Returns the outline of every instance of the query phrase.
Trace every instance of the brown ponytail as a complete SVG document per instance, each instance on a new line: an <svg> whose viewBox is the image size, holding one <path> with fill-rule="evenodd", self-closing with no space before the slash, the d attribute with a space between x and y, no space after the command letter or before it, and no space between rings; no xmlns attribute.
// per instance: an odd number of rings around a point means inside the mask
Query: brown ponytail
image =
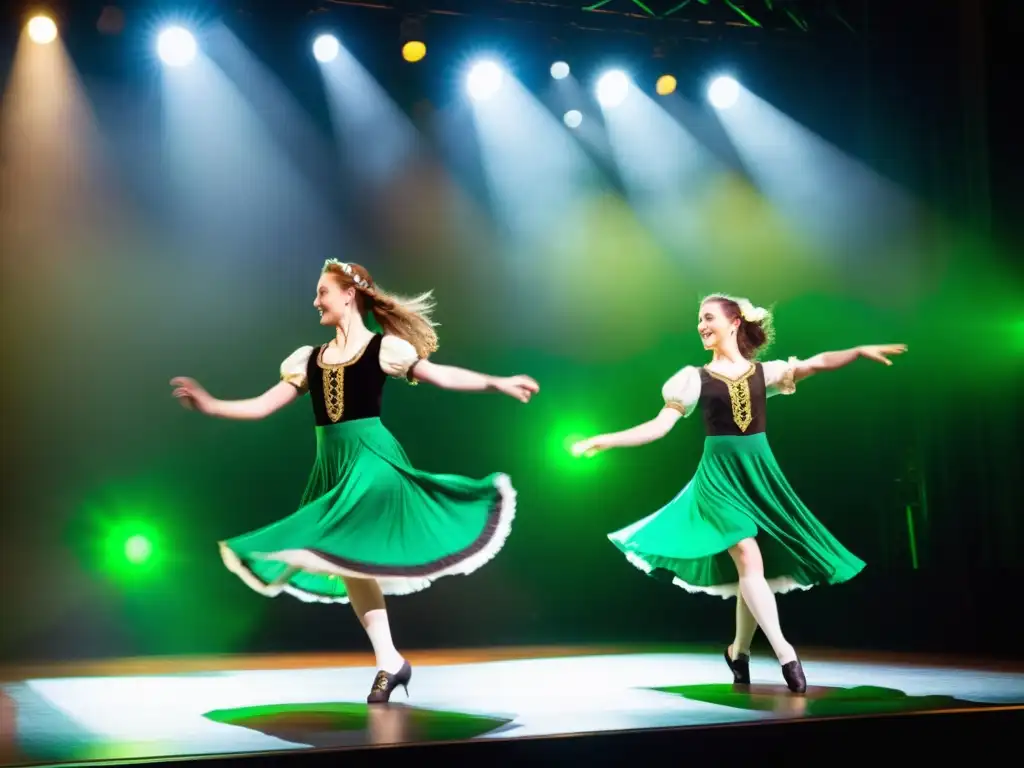
<svg viewBox="0 0 1024 768"><path fill-rule="evenodd" d="M716 294L705 298L702 303L713 301L718 303L724 315L730 320L739 319L740 323L737 329L737 347L745 359L753 360L774 341L773 317L767 309L755 307L749 300ZM745 315L753 315L753 319L748 319Z"/></svg>
<svg viewBox="0 0 1024 768"><path fill-rule="evenodd" d="M422 360L438 349L439 342L431 316L435 304L431 290L413 297L406 297L386 292L376 285L366 268L359 264L339 262L332 259L324 263L323 273L333 275L344 288L355 287L357 306L362 314L370 313L385 332L403 339L412 345Z"/></svg>

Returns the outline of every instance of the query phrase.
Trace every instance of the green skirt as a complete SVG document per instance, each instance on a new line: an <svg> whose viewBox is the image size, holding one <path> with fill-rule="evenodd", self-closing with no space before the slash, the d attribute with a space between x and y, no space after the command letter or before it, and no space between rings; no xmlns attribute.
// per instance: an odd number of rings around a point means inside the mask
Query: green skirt
<svg viewBox="0 0 1024 768"><path fill-rule="evenodd" d="M219 543L220 552L226 567L259 593L270 597L285 592L307 602L348 602L348 597L342 577L375 579L387 595L407 594L424 589L441 576L471 573L496 555L509 535L515 512L515 492L507 476L498 472L482 479L423 472L412 467L402 447L378 417L316 427L317 457L298 511L284 519L260 529Z"/></svg>
<svg viewBox="0 0 1024 768"><path fill-rule="evenodd" d="M843 547L802 503L785 478L772 453L765 433L744 436L714 436L706 438L703 455L693 478L677 496L659 511L608 536L633 565L654 577L666 579L688 591L730 597L738 594L738 574L728 549L746 538L756 537L763 559L765 577L775 593L843 582L857 575L866 564Z"/></svg>

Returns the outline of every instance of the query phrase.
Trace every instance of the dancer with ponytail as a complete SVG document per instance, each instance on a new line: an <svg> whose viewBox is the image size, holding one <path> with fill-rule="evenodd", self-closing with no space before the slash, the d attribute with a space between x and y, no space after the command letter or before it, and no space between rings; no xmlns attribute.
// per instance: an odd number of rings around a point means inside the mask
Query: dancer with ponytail
<svg viewBox="0 0 1024 768"><path fill-rule="evenodd" d="M724 655L736 684L750 684L749 659L751 640L760 625L781 665L783 677L791 692L804 693L807 683L798 654L782 633L774 594L847 581L860 572L865 564L841 545L798 498L776 462L766 437L766 400L776 394L793 394L797 382L817 373L839 369L862 357L891 366L888 356L907 351L903 344L868 345L842 351L822 353L804 360L756 362L757 353L772 341L771 314L744 299L712 294L700 304L697 329L705 347L713 356L704 367L685 366L665 383L662 390L664 406L655 418L625 431L590 438L573 445L575 455L590 455L609 448L640 446L664 437L680 419L701 410L706 433L703 455L692 479L672 501L655 513L608 536L638 570L663 578L688 591L736 598L736 633Z"/></svg>
<svg viewBox="0 0 1024 768"><path fill-rule="evenodd" d="M210 416L240 420L264 419L309 392L315 424L317 455L298 512L261 529L219 543L224 565L257 593L272 597L284 592L306 602L351 603L374 648L378 671L366 701L386 704L396 686L407 688L412 670L392 641L383 595L401 595L423 590L441 576L469 574L497 555L510 532L515 510L515 492L506 475L496 473L480 480L415 470L399 443L381 422L382 393L387 377L426 382L447 390L503 393L525 403L540 389L534 380L525 376L495 377L431 362L427 357L439 347L430 313L434 306L429 292L408 300L382 291L363 266L330 260L323 267L314 302L322 326L334 329L334 338L326 344L299 348L280 365L280 382L255 398L231 401L216 399L191 378L173 378L173 394L184 406ZM371 332L363 319L371 314L384 333Z"/></svg>

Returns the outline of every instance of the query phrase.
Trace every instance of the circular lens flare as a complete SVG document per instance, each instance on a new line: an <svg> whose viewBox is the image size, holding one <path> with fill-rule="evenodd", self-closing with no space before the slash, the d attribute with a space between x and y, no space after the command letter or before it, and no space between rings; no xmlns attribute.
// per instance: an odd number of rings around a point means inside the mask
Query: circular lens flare
<svg viewBox="0 0 1024 768"><path fill-rule="evenodd" d="M338 55L340 48L339 41L333 35L325 34L317 37L314 42L313 47L314 56L320 63L327 63L333 61Z"/></svg>
<svg viewBox="0 0 1024 768"><path fill-rule="evenodd" d="M52 42L56 39L58 31L55 21L50 17L42 15L38 15L30 19L27 25L27 31L30 39L37 44L48 44Z"/></svg>
<svg viewBox="0 0 1024 768"><path fill-rule="evenodd" d="M484 61L473 66L469 73L467 80L467 89L470 95L474 100L481 101L491 98L500 90L504 76L503 72L497 64L491 61Z"/></svg>
<svg viewBox="0 0 1024 768"><path fill-rule="evenodd" d="M739 96L740 89L737 81L731 77L725 76L715 77L708 87L708 99L713 106L718 109L727 109L735 104Z"/></svg>
<svg viewBox="0 0 1024 768"><path fill-rule="evenodd" d="M571 129L577 128L581 125L583 118L582 113L577 110L569 110L564 114L563 119L564 124Z"/></svg>
<svg viewBox="0 0 1024 768"><path fill-rule="evenodd" d="M559 61L551 65L550 73L553 78L558 80L566 78L570 73L570 67L565 61Z"/></svg>
<svg viewBox="0 0 1024 768"><path fill-rule="evenodd" d="M167 66L178 67L186 65L194 59L197 49L195 38L186 30L180 27L172 27L160 33L157 44L159 56Z"/></svg>
<svg viewBox="0 0 1024 768"><path fill-rule="evenodd" d="M409 41L404 44L402 48L402 55L404 60L410 63L415 63L420 61L426 56L426 44L420 41Z"/></svg>
<svg viewBox="0 0 1024 768"><path fill-rule="evenodd" d="M616 107L624 101L628 94L630 86L630 81L624 72L616 70L604 74L597 83L597 99L602 106L607 108Z"/></svg>
<svg viewBox="0 0 1024 768"><path fill-rule="evenodd" d="M147 561L152 554L153 547L149 539L143 535L133 535L126 540L124 547L124 553L127 560L134 564L140 564Z"/></svg>

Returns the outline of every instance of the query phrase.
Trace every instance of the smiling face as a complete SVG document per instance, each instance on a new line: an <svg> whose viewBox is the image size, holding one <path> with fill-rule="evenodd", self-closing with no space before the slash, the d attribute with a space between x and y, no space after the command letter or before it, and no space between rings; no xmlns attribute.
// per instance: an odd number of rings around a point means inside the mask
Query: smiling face
<svg viewBox="0 0 1024 768"><path fill-rule="evenodd" d="M720 347L732 335L740 323L739 318L731 319L724 313L722 303L712 300L702 304L699 311L697 329L705 349L711 350Z"/></svg>
<svg viewBox="0 0 1024 768"><path fill-rule="evenodd" d="M355 289L351 287L343 289L335 276L328 273L321 275L317 285L317 293L313 304L315 309L320 313L320 324L324 326L337 326L341 324L341 319L354 299Z"/></svg>

